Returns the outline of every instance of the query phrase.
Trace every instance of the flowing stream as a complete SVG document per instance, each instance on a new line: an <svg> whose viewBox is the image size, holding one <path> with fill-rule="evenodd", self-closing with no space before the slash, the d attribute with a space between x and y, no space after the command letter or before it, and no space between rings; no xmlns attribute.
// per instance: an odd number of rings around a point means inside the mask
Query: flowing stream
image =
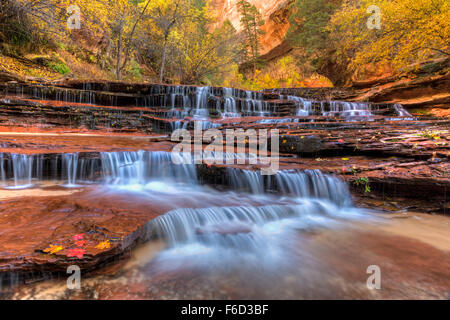
<svg viewBox="0 0 450 320"><path fill-rule="evenodd" d="M31 191L47 181L69 190L86 190L62 197L83 200L82 204L98 202L107 210L110 202L116 210L120 206L126 212L127 208L160 208L161 214L145 224L147 242L135 250L127 263L119 268L120 272L112 276L99 274L83 279L83 294L85 298L127 298L173 299L236 298L349 298L417 297L417 281L421 278L430 280L426 296L443 297L445 283L434 280L428 270L428 262L422 265L412 264L412 270L397 259L405 250L418 249L407 254L431 262L447 257L429 246L444 244L437 237L445 238L442 227L447 221L440 221L427 232L415 225L424 222L412 219L409 228L430 244L419 243L404 237L405 229L394 225L405 222L387 220L370 210L355 207L346 183L332 175L327 175L317 170L295 171L281 171L273 176L263 176L257 171L228 168L223 172L222 186L205 184L198 168L193 164L174 165L170 152L137 151L133 152L105 152L88 157L84 154L40 155L3 154L1 171L4 188L28 188L19 192ZM59 299L71 296L64 283L55 279L33 285L19 286L14 294L15 298ZM365 287L367 266L379 263L385 272L385 291L373 293ZM445 263L434 271L441 278ZM239 158L237 154L226 154L227 158Z"/></svg>
<svg viewBox="0 0 450 320"><path fill-rule="evenodd" d="M348 184L336 176L316 170L282 170L272 176L262 176L259 171L228 167L209 172L206 165L194 165L193 154L188 161L178 165L174 161L182 156L168 152L142 151L82 152L38 154L0 152L0 205L4 216L20 212L19 219L12 221L5 218L5 226L16 226L22 222L20 214L34 217L45 212L50 219L62 214L72 217L81 214L80 223L86 224L105 213L112 222L117 215L123 220L131 211L130 225L140 220L146 242L138 247L124 265L113 264L114 277L108 277L109 266L86 280L85 295L89 290L104 298L242 298L357 298L410 297L446 297L446 282L439 281L446 270L449 249L441 239L449 239L435 226L424 236L425 244L388 227L394 224L375 211L357 207L350 193ZM141 94L118 94L95 91L87 85L80 89L33 87L15 87L15 95L37 99L52 99L75 103L129 106L147 109L152 116L170 121L170 129L190 129L193 120L201 120L203 129L215 128L251 117L258 123L272 124L301 121L306 117L340 118L350 121L374 119L381 106L364 102L318 101L295 96L273 95L268 99L265 93L227 88L179 86L153 87ZM49 281L39 285L19 288L14 298L68 298L64 284ZM387 290L382 293L369 292L365 284L368 266L380 264L386 270ZM398 119L411 117L401 105L394 105L393 112ZM395 259L406 251L414 258L412 266ZM248 159L256 155L225 153L225 159ZM426 271L439 260L444 262L435 268L438 279ZM46 229L58 232L60 219ZM39 221L32 220L27 227L39 225ZM218 156L214 154L203 154L203 159ZM24 242L19 234L14 242ZM142 222L139 215L151 217ZM447 227L448 223L439 221L439 226Z"/></svg>

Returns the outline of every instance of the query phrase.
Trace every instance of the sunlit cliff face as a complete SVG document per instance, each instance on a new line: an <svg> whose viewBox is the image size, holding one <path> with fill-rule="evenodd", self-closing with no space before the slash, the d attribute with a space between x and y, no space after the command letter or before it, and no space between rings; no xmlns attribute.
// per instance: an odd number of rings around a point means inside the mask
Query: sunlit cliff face
<svg viewBox="0 0 450 320"><path fill-rule="evenodd" d="M265 54L282 43L287 31L289 27L289 4L293 2L293 0L249 0L249 2L258 8L265 22L263 29L266 33L261 38L262 49L261 54ZM212 0L211 4L218 14L218 24L219 24L228 19L239 32L241 30L240 17L237 4L238 0Z"/></svg>

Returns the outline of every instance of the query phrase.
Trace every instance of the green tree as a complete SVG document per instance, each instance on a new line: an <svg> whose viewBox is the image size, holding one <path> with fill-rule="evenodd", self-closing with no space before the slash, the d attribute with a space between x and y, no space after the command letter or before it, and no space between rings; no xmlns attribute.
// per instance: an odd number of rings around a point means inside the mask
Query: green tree
<svg viewBox="0 0 450 320"><path fill-rule="evenodd" d="M260 28L264 25L264 21L261 16L261 15L256 7L245 0L239 0L237 4L241 19L240 18L241 25L243 29L244 41L244 47L246 55L246 63L251 63L253 70L253 77L255 77L258 61L259 63L261 45L260 47L260 38L265 32Z"/></svg>
<svg viewBox="0 0 450 320"><path fill-rule="evenodd" d="M339 84L345 81L345 76L340 69L342 68L339 64L334 55L335 50L330 44L330 32L327 27L332 15L341 4L341 0L296 0L292 5L293 13L290 17L290 28L286 36L289 43L297 51L297 58L305 74L313 74L317 72L326 76L335 82Z"/></svg>

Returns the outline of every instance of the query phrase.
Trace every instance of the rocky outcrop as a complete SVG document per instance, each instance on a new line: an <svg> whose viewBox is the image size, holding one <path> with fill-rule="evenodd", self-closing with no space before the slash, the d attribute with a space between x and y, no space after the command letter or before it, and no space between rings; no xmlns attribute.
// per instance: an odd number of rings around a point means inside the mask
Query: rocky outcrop
<svg viewBox="0 0 450 320"><path fill-rule="evenodd" d="M269 1L259 0L249 0L249 2L259 9L265 24L262 28L265 32L260 41L262 46L262 50L261 54L266 55L278 47L283 47L284 42L284 38L289 28L290 5L294 0ZM230 21L237 31L241 31L240 18L237 5L238 0L214 0L210 3L218 14L218 24L222 23L226 20ZM282 50L285 51L287 47Z"/></svg>
<svg viewBox="0 0 450 320"><path fill-rule="evenodd" d="M377 103L397 103L403 105L407 110L420 109L448 109L450 105L450 59L443 59L425 64L409 73L401 75L389 75L368 80L362 80L354 81L352 87L338 88L281 88L266 90L268 92L274 92L285 95L291 95L319 100L334 100L367 101Z"/></svg>

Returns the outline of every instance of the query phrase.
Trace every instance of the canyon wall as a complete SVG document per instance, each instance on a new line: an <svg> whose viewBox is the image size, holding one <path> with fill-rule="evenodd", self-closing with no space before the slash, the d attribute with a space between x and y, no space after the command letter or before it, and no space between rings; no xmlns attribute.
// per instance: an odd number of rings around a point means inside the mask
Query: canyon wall
<svg viewBox="0 0 450 320"><path fill-rule="evenodd" d="M266 32L261 39L262 50L261 54L270 56L274 52L279 52L282 47L281 54L289 50L288 46L284 43L284 39L289 27L289 18L290 12L289 5L295 0L249 0L250 3L256 6L261 14L265 24L262 29ZM238 0L212 0L211 4L217 13L218 19L217 24L219 25L228 19L232 24L236 30L241 31L240 16L237 4Z"/></svg>

